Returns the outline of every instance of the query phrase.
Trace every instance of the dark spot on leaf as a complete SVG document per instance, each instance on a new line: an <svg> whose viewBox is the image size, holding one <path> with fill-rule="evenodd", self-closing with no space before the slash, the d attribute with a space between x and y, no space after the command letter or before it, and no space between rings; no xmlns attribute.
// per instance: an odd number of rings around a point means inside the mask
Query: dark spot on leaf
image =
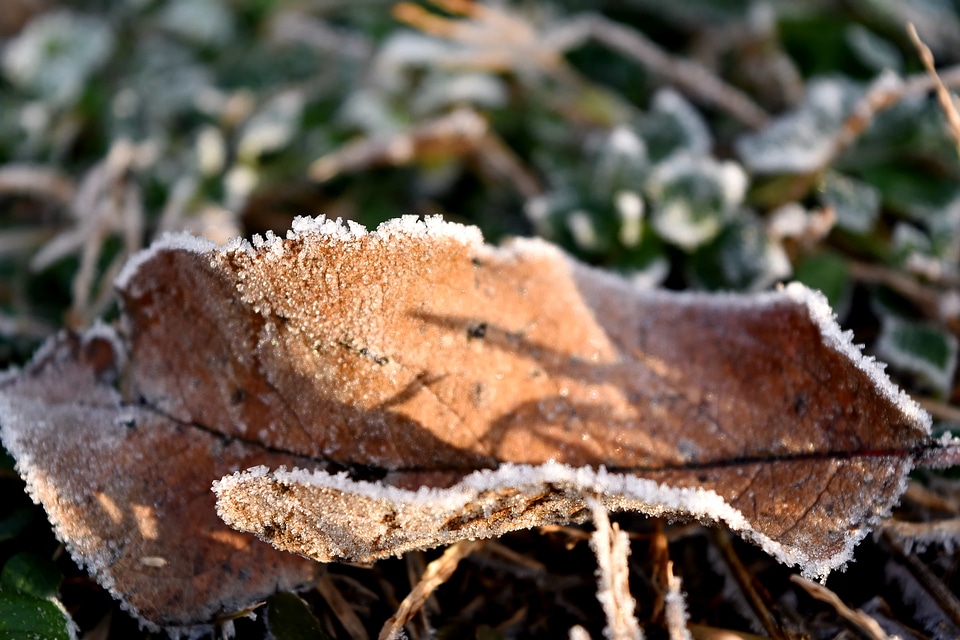
<svg viewBox="0 0 960 640"><path fill-rule="evenodd" d="M481 322L479 323L472 323L468 325L467 330L468 339L483 339L486 334L488 326L486 322Z"/></svg>
<svg viewBox="0 0 960 640"><path fill-rule="evenodd" d="M796 415L802 418L806 413L808 402L807 392L801 392L794 397L793 408Z"/></svg>

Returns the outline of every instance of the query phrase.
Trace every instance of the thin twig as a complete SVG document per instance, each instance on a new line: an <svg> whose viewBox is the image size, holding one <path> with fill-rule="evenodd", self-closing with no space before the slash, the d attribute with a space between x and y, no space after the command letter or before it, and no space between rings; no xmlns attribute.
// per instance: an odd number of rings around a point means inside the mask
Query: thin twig
<svg viewBox="0 0 960 640"><path fill-rule="evenodd" d="M369 636L361 620L331 579L329 573L325 571L314 586L327 603L333 613L344 628L352 640L368 640Z"/></svg>
<svg viewBox="0 0 960 640"><path fill-rule="evenodd" d="M932 600L953 624L960 627L960 601L954 593L938 578L932 573L914 556L905 552L892 533L888 531L883 531L882 538L892 550L898 562L907 568L912 576L925 591L930 595Z"/></svg>
<svg viewBox="0 0 960 640"><path fill-rule="evenodd" d="M936 419L941 420L960 423L960 408L934 399L922 397L915 397L917 402Z"/></svg>
<svg viewBox="0 0 960 640"><path fill-rule="evenodd" d="M460 561L471 554L485 543L484 541L473 540L458 542L447 549L442 556L428 565L417 585L403 601L397 611L385 624L379 636L379 640L393 640L398 638L404 625L418 612L431 594L441 585L449 579L456 569Z"/></svg>
<svg viewBox="0 0 960 640"><path fill-rule="evenodd" d="M816 599L831 605L839 615L854 625L873 640L890 640L889 636L883 631L878 622L860 609L854 610L847 606L836 593L820 584L797 575L791 575L791 581L803 588L807 593Z"/></svg>
<svg viewBox="0 0 960 640"><path fill-rule="evenodd" d="M960 154L960 117L954 104L950 93L937 73L932 52L921 40L913 23L907 23L907 30L911 40L920 55L923 64L935 84L937 97L943 111L946 117L957 148L958 157Z"/></svg>
<svg viewBox="0 0 960 640"><path fill-rule="evenodd" d="M892 519L886 520L882 526L884 530L910 542L919 542L923 543L938 542L949 540L960 540L960 518L951 518L953 519L940 520L929 522L909 522Z"/></svg>
<svg viewBox="0 0 960 640"><path fill-rule="evenodd" d="M712 529L712 537L723 558L731 570L731 572L755 615L771 638L778 640L789 640L787 635L783 631L761 595L754 586L753 578L744 566L730 543L729 536L726 532L718 529Z"/></svg>

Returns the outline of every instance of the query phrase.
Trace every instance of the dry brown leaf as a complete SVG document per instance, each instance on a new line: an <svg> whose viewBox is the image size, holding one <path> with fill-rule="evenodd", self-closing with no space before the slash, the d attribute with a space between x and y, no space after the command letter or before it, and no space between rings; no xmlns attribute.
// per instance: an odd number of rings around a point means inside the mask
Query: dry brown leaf
<svg viewBox="0 0 960 640"><path fill-rule="evenodd" d="M300 557L284 553L227 527L216 516L214 498L208 488L215 478L250 465L287 458L286 464L303 464L309 461L291 456L283 456L170 419L148 407L124 401L115 387L125 356L114 331L102 325L81 337L67 333L51 341L21 374L0 381L0 420L4 445L14 456L32 497L44 506L60 540L64 541L73 558L124 604L124 608L150 628L199 626L186 632L200 634L218 614L235 611L279 589L300 587L312 581L317 565Z"/></svg>
<svg viewBox="0 0 960 640"><path fill-rule="evenodd" d="M48 510L60 536L113 592L146 619L161 625L206 621L212 611L263 595L234 576L254 582L274 568L290 583L305 580L310 572L295 556L270 555L259 545L208 522L214 512L205 494L216 476L219 514L229 523L288 550L324 561L344 559L366 561L468 538L487 537L523 527L585 519L590 498L608 508L719 521L810 575L823 575L848 560L854 546L900 496L915 458L932 447L928 417L839 331L822 296L796 285L755 297L641 291L622 279L581 265L545 242L524 239L498 249L483 244L479 231L435 219L390 221L371 234L357 225L301 218L285 239L270 236L221 248L186 236L170 236L134 258L117 281L123 305L123 345L114 345L106 371L121 352L128 358L116 388L83 353L96 336L62 340L0 388L2 436L34 494ZM147 609L142 602L145 581L191 563L216 589L237 588L231 595L208 595L191 575L189 594L170 591L151 599L167 609ZM233 569L207 559L235 548ZM239 555L246 548L262 557L244 564ZM210 603L192 607L202 593Z"/></svg>

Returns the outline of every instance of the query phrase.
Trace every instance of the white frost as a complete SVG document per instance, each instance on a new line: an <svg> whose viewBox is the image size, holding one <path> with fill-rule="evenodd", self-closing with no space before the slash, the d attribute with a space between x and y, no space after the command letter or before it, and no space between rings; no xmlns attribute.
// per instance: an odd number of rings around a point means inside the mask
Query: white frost
<svg viewBox="0 0 960 640"><path fill-rule="evenodd" d="M190 253L203 254L209 252L217 248L217 244L208 239L195 236L185 232L179 233L166 233L148 247L131 256L124 265L114 283L117 288L126 289L130 281L142 265L150 261L158 254L164 251L182 250Z"/></svg>
<svg viewBox="0 0 960 640"><path fill-rule="evenodd" d="M900 411L912 422L929 434L932 421L930 415L915 401L890 381L884 370L884 366L872 357L864 355L859 347L852 342L852 332L844 331L840 328L825 296L821 293L796 282L783 287L783 292L790 298L806 306L813 321L817 323L825 343L840 353L848 357L857 368L866 373L882 394L897 406Z"/></svg>

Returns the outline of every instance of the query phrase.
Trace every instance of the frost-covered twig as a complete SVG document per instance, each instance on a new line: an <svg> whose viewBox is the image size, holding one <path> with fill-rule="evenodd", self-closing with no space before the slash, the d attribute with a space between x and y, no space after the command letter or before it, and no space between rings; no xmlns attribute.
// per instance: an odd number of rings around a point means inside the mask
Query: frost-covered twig
<svg viewBox="0 0 960 640"><path fill-rule="evenodd" d="M383 138L365 138L347 144L313 162L309 170L310 178L322 183L342 173L362 170L379 165L402 165L433 154L463 155L472 154L493 173L512 183L519 193L528 198L542 194L542 188L536 178L529 172L500 139L491 133L485 119L472 109L460 108L449 113L426 122L409 131Z"/></svg>
<svg viewBox="0 0 960 640"><path fill-rule="evenodd" d="M629 554L629 538L615 523L611 525L606 508L598 500L588 500L587 505L591 508L595 531L591 538L591 546L596 554L598 565L598 586L597 597L603 608L608 622L603 634L611 640L639 640L644 637L634 613L636 604L629 590L629 566L627 561Z"/></svg>
<svg viewBox="0 0 960 640"><path fill-rule="evenodd" d="M899 565L907 569L909 573L925 593L919 598L936 607L940 613L956 627L960 629L960 601L955 594L916 557L906 552L891 532L885 531L880 535L891 550Z"/></svg>
<svg viewBox="0 0 960 640"><path fill-rule="evenodd" d="M76 195L71 204L71 213L77 225L55 237L36 254L31 262L31 269L40 270L73 253L80 254L80 263L72 283L72 300L69 323L76 327L86 325L103 312L112 300L113 288L103 284L113 281L126 259L142 246L144 218L140 188L131 178L131 172L153 162L155 158L154 150L148 146L138 146L122 138L113 144L106 158L91 169L82 180ZM104 243L114 233L122 238L122 249L106 269L98 282L97 273Z"/></svg>
<svg viewBox="0 0 960 640"><path fill-rule="evenodd" d="M667 586L668 590L665 599L665 619L670 640L693 640L690 632L687 627L688 617L685 599L682 589L682 583L680 578L674 575L672 568L672 562L668 562L666 568Z"/></svg>

